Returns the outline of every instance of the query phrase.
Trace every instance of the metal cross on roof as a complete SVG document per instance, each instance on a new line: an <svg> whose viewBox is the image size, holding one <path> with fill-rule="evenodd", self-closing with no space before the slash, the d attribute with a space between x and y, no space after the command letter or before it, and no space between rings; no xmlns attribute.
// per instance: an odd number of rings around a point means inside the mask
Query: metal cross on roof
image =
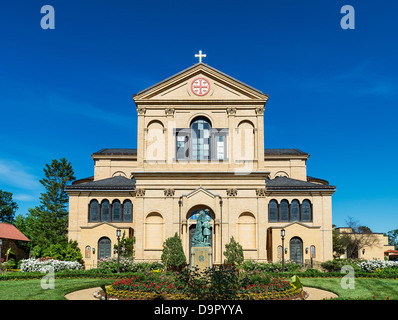
<svg viewBox="0 0 398 320"><path fill-rule="evenodd" d="M202 57L206 57L206 54L202 54L202 50L199 50L199 54L194 54L196 55L194 56L199 58L199 63L203 62L202 61Z"/></svg>

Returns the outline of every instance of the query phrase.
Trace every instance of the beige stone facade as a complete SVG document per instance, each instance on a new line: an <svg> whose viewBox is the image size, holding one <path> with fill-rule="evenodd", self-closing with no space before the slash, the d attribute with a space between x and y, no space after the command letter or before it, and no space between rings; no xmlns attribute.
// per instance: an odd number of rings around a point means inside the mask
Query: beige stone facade
<svg viewBox="0 0 398 320"><path fill-rule="evenodd" d="M384 260L386 255L386 251L390 250L394 250L394 245L389 245L388 240L388 236L381 233L363 233L353 232L352 228L348 227L342 228L335 228L339 235L346 235L350 236L353 240L359 244L360 248L354 253L354 257L359 259L370 260L377 259ZM347 252L340 257L341 258L347 258Z"/></svg>
<svg viewBox="0 0 398 320"><path fill-rule="evenodd" d="M306 167L309 155L297 149L264 149L264 116L266 112L267 95L203 63L199 63L133 96L138 115L137 140L137 149L103 149L91 155L94 161L94 176L77 181L66 189L70 197L69 220L69 238L78 241L88 268L95 266L100 257L114 255L113 246L116 242L116 228L136 237L135 254L136 260L160 260L163 241L177 233L181 237L188 262L190 250L190 237L196 226L195 215L198 209L208 209L211 226L212 264L218 264L224 261L225 246L232 236L243 246L245 258L261 261L276 261L280 259L282 247L280 232L283 227L287 231L284 244L285 258L301 263L313 254L316 261L332 260L332 195L336 189L324 180L308 177Z"/></svg>

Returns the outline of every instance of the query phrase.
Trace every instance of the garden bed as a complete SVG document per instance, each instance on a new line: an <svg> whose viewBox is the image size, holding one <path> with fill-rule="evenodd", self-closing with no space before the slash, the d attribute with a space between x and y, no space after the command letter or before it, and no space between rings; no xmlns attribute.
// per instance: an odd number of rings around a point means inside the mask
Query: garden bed
<svg viewBox="0 0 398 320"><path fill-rule="evenodd" d="M288 281L283 280L278 277L267 274L254 272L240 274L235 270L226 270L222 268L216 269L214 268L198 275L187 269L185 273L172 273L168 272L162 273L148 273L144 276L135 276L123 278L115 281L112 285L105 288L106 294L103 290L99 293L102 298L125 300L286 300L301 299L301 289L296 287Z"/></svg>

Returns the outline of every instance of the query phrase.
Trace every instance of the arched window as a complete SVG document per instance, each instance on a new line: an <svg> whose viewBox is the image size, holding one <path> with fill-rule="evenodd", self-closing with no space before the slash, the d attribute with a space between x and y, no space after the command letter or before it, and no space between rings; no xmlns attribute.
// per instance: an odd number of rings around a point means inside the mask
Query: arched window
<svg viewBox="0 0 398 320"><path fill-rule="evenodd" d="M311 203L310 201L306 199L307 200L303 200L302 205L302 221L307 222L313 221L312 220L312 216Z"/></svg>
<svg viewBox="0 0 398 320"><path fill-rule="evenodd" d="M108 200L103 200L101 203L101 221L110 221L110 204Z"/></svg>
<svg viewBox="0 0 398 320"><path fill-rule="evenodd" d="M277 222L278 218L278 204L276 200L272 200L269 202L268 209L269 222Z"/></svg>
<svg viewBox="0 0 398 320"><path fill-rule="evenodd" d="M123 204L123 221L127 222L131 222L132 220L132 204L130 200L125 200Z"/></svg>
<svg viewBox="0 0 398 320"><path fill-rule="evenodd" d="M288 221L289 219L289 204L287 200L282 200L280 204L280 215L279 220L282 221Z"/></svg>
<svg viewBox="0 0 398 320"><path fill-rule="evenodd" d="M299 221L300 219L299 215L300 213L300 204L298 200L294 200L291 202L290 215L290 220L293 221Z"/></svg>
<svg viewBox="0 0 398 320"><path fill-rule="evenodd" d="M113 221L117 222L121 220L121 204L119 200L114 200L112 203L112 221Z"/></svg>
<svg viewBox="0 0 398 320"><path fill-rule="evenodd" d="M193 120L191 124L192 134L192 159L203 160L210 160L210 154L211 124L207 118L203 117L198 117Z"/></svg>
<svg viewBox="0 0 398 320"><path fill-rule="evenodd" d="M105 236L98 241L98 259L104 258L111 257L111 240Z"/></svg>
<svg viewBox="0 0 398 320"><path fill-rule="evenodd" d="M97 200L91 200L89 207L89 221L98 221L99 219L99 205Z"/></svg>

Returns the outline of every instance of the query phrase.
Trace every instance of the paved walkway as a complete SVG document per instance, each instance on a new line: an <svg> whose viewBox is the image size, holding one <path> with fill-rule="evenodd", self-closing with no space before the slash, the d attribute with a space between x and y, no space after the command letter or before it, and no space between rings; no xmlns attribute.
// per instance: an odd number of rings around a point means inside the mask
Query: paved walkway
<svg viewBox="0 0 398 320"><path fill-rule="evenodd" d="M65 298L69 300L99 300L93 296L94 291L99 290L100 286L95 288L91 288L77 291L65 295ZM337 295L329 291L327 291L315 288L308 287L304 287L304 291L308 292L308 296L306 300L322 300L326 298L328 299L337 297Z"/></svg>

